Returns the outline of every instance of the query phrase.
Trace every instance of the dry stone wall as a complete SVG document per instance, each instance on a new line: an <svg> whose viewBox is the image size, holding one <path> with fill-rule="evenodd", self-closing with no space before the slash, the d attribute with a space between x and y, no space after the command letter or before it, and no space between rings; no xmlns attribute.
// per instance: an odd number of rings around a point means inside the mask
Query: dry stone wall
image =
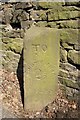
<svg viewBox="0 0 80 120"><path fill-rule="evenodd" d="M22 53L23 45L23 39L25 31L26 30L30 28L31 26L46 27L55 28L59 29L60 35L60 68L58 77L61 85L68 98L75 99L77 100L78 98L80 87L80 62L80 44L79 35L80 23L79 25L80 19L80 14L79 16L80 7L79 9L80 2L35 2L29 2L23 3L25 2L19 3L20 2L9 3L5 2L7 3L0 3L2 4L0 7L0 24L1 22L0 29L0 36L2 36L2 49L0 46L0 51L2 51L2 62L3 68L9 71L14 71L16 74L16 71L20 63L20 61L23 55ZM18 72L22 71L22 67L20 67Z"/></svg>

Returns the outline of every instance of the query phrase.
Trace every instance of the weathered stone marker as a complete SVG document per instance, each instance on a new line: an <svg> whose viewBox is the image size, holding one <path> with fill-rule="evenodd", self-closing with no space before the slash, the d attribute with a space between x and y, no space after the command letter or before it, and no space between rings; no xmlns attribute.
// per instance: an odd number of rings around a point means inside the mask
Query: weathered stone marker
<svg viewBox="0 0 80 120"><path fill-rule="evenodd" d="M54 98L57 90L57 79L59 63L59 38L58 34L57 29L47 28L33 27L26 31L24 42L24 108L27 109L37 111L35 110L40 110L48 104L53 101Z"/></svg>

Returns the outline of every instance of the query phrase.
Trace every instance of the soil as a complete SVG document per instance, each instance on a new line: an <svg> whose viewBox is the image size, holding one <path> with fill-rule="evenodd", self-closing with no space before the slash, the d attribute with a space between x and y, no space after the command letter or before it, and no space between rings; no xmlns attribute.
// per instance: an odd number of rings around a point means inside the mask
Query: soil
<svg viewBox="0 0 80 120"><path fill-rule="evenodd" d="M58 90L56 97L54 101L45 107L40 111L30 112L32 111L25 111L23 105L21 94L20 88L19 81L16 74L12 72L9 72L4 70L0 70L0 76L2 76L2 81L0 83L1 94L0 95L0 101L2 101L2 118L10 118L8 117L13 118L79 118L80 113L78 108L79 108L78 104L74 101L71 101L67 99L64 95L62 90L61 90L59 85Z"/></svg>

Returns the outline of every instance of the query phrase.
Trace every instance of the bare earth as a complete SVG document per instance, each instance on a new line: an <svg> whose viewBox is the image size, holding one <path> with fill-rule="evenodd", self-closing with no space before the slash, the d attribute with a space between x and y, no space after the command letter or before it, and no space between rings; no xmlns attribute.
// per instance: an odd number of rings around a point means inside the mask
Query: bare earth
<svg viewBox="0 0 80 120"><path fill-rule="evenodd" d="M0 101L2 101L2 118L78 118L80 114L78 107L79 107L77 103L74 101L69 101L64 95L61 89L60 88L59 86L58 90L57 95L55 100L47 106L40 111L33 112L32 110L32 112L28 111L24 111L24 110L21 97L21 93L18 78L17 80L16 74L8 72L4 70L0 70L0 76L3 76L1 77L0 78L1 80L2 78L2 82L0 82L0 86L1 92L0 97ZM0 107L1 109L1 104Z"/></svg>

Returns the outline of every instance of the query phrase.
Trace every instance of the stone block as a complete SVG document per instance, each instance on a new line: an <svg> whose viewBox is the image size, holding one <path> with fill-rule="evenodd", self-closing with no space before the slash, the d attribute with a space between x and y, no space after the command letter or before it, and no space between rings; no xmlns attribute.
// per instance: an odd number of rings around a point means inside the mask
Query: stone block
<svg viewBox="0 0 80 120"><path fill-rule="evenodd" d="M80 65L80 51L70 50L69 50L68 54L68 58L69 62L75 64Z"/></svg>
<svg viewBox="0 0 80 120"><path fill-rule="evenodd" d="M58 28L58 27L55 22L50 22L44 21L40 21L36 23L36 26L41 27L47 27L54 28Z"/></svg>
<svg viewBox="0 0 80 120"><path fill-rule="evenodd" d="M3 44L2 45L2 49L7 51L8 50L12 51L18 54L20 54L22 50L23 46L23 39L19 38L13 38L15 39L11 38L5 37L2 39Z"/></svg>
<svg viewBox="0 0 80 120"><path fill-rule="evenodd" d="M62 45L64 48L64 49L68 50L72 50L73 48L74 47L67 44L68 43L63 42Z"/></svg>
<svg viewBox="0 0 80 120"><path fill-rule="evenodd" d="M61 63L60 61L60 68L65 70L69 72L69 73L73 71L74 72L78 71L76 70L76 66L73 65L69 63Z"/></svg>
<svg viewBox="0 0 80 120"><path fill-rule="evenodd" d="M79 4L80 4L78 0L73 0L75 1L70 0L72 1L67 0L65 3L65 5L70 6L79 6Z"/></svg>
<svg viewBox="0 0 80 120"><path fill-rule="evenodd" d="M79 44L75 44L74 47L75 50L80 51L80 45Z"/></svg>
<svg viewBox="0 0 80 120"><path fill-rule="evenodd" d="M47 22L46 28L47 27L54 28L58 28L58 25L57 27L56 22Z"/></svg>
<svg viewBox="0 0 80 120"><path fill-rule="evenodd" d="M62 69L59 69L59 76L66 78L68 77L69 73L66 71Z"/></svg>
<svg viewBox="0 0 80 120"><path fill-rule="evenodd" d="M58 10L54 12L54 10L49 10L47 11L48 15L48 21L57 20L63 20L61 19L66 20L68 20L74 18L79 18L79 13L76 9L76 11L58 11Z"/></svg>
<svg viewBox="0 0 80 120"><path fill-rule="evenodd" d="M47 11L48 17L48 21L57 20L59 20L59 16L58 11L53 12L55 11L53 10L49 10Z"/></svg>
<svg viewBox="0 0 80 120"><path fill-rule="evenodd" d="M15 72L15 74L18 67L18 63L20 58L20 55L13 53L15 52L9 51L4 51L6 50L2 51L2 63L3 69L4 69L11 72Z"/></svg>
<svg viewBox="0 0 80 120"><path fill-rule="evenodd" d="M56 11L56 9L60 8L61 10L61 6L65 4L65 2L38 2L38 7L44 9L55 9ZM57 7L58 5L58 8Z"/></svg>
<svg viewBox="0 0 80 120"><path fill-rule="evenodd" d="M28 2L19 2L15 4L15 9L28 9L32 7L32 5Z"/></svg>
<svg viewBox="0 0 80 120"><path fill-rule="evenodd" d="M31 11L30 14L30 18L34 18L32 19L39 21L44 20L42 21L47 21L47 18L46 11L40 10L34 10L36 11Z"/></svg>
<svg viewBox="0 0 80 120"><path fill-rule="evenodd" d="M29 19L29 14L23 10L21 9L17 9L19 10L15 10L13 14L13 17L11 21L13 23L17 23L23 21L25 21Z"/></svg>
<svg viewBox="0 0 80 120"><path fill-rule="evenodd" d="M7 29L7 31L3 30L2 33L3 38L4 37L15 38L23 38L24 37L24 33L23 30L12 30L8 31ZM4 29L8 27L6 26L6 27ZM8 29L9 29L10 28L8 28Z"/></svg>
<svg viewBox="0 0 80 120"><path fill-rule="evenodd" d="M80 89L77 83L77 82L74 81L74 80L61 77L59 77L59 79L61 83L62 84L68 87L78 90Z"/></svg>
<svg viewBox="0 0 80 120"><path fill-rule="evenodd" d="M60 24L60 28L71 28L76 29L80 28L79 21L80 20L71 20L69 21L60 21L56 23L59 24Z"/></svg>
<svg viewBox="0 0 80 120"><path fill-rule="evenodd" d="M65 49L61 48L60 49L60 61L63 62L67 62L67 51Z"/></svg>
<svg viewBox="0 0 80 120"><path fill-rule="evenodd" d="M55 97L57 90L58 78L59 62L59 38L58 34L57 29L48 28L32 27L30 29L26 31L24 41L24 106L25 110L27 110L34 111L43 109L46 105L53 101L53 100Z"/></svg>
<svg viewBox="0 0 80 120"><path fill-rule="evenodd" d="M76 29L61 29L63 30L59 30L61 31L60 34L60 40L61 42L65 42L72 45L80 43L79 42L79 30L78 29L74 30Z"/></svg>
<svg viewBox="0 0 80 120"><path fill-rule="evenodd" d="M40 21L35 24L35 25L39 27L46 27L47 25L47 21Z"/></svg>

